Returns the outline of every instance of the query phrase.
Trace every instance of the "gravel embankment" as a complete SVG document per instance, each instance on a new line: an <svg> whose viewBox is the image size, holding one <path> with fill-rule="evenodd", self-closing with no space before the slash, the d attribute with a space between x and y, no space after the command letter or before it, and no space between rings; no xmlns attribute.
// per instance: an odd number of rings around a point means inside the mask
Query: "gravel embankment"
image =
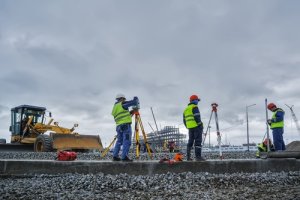
<svg viewBox="0 0 300 200"><path fill-rule="evenodd" d="M287 200L292 199L299 199L300 195L300 171L296 172L266 173L242 173L226 174L194 173L188 172L177 174L173 173L161 174L157 174L150 176L137 176L125 174L113 175L105 175L102 173L85 175L81 174L47 175L31 175L25 174L21 176L16 176L0 175L0 199L107 199L153 199L157 200L172 199L259 199L283 199ZM9 152L0 152L0 159L31 159L54 160L57 153ZM251 159L255 158L255 152L224 152L224 159ZM101 158L100 153L78 153L78 160L111 160L112 156L110 152L105 158ZM175 154L163 153L158 154L154 154L154 159L158 160L164 157L173 157ZM219 159L218 153L202 153L206 159ZM142 154L139 160L148 160L147 154ZM133 153L129 157L134 158Z"/></svg>
<svg viewBox="0 0 300 200"><path fill-rule="evenodd" d="M53 152L44 152L40 153L30 152L0 152L0 159L16 159L47 160L53 160L55 159L57 154ZM255 158L255 152L224 152L223 154L224 158L222 159L251 159ZM77 161L78 160L110 160L112 159L112 155L113 154L109 153L103 158L102 158L100 153L78 153ZM153 155L153 160L159 160L165 157L169 158L173 158L174 157L174 153L156 153L154 154ZM217 153L203 153L203 157L206 159L219 159L219 154ZM139 160L149 160L148 154L144 153L143 155L142 153ZM134 159L136 159L135 154L130 153L129 157ZM193 153L192 156L193 158Z"/></svg>
<svg viewBox="0 0 300 200"><path fill-rule="evenodd" d="M96 174L84 175L78 174L50 175L8 177L1 177L0 182L0 195L1 199L80 199L153 199L157 200L172 199L249 199L283 199L287 200L292 199L299 199L300 195L300 170L299 172L263 173L246 173L224 174L194 173L189 172L177 174L171 173L149 176L131 176L126 174L112 175Z"/></svg>

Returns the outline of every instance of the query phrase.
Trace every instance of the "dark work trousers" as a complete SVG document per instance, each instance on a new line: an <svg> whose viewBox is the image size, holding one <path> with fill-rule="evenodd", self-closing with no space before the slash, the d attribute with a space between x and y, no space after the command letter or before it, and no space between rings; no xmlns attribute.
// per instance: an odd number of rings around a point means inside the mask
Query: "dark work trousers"
<svg viewBox="0 0 300 200"><path fill-rule="evenodd" d="M200 159L201 157L201 149L202 139L203 127L201 126L197 126L199 127L191 128L189 130L189 138L187 146L187 159L190 159L191 157L191 149L193 146L194 144L195 148L195 155L196 159Z"/></svg>
<svg viewBox="0 0 300 200"><path fill-rule="evenodd" d="M123 124L116 127L117 134L117 140L114 148L113 155L115 157L119 157L118 155L122 145L122 152L121 159L125 159L128 155L131 144L131 139L132 135L131 124Z"/></svg>
<svg viewBox="0 0 300 200"><path fill-rule="evenodd" d="M285 144L283 138L283 132L284 132L283 128L273 128L272 131L273 135L273 139L275 148L275 151L284 151L285 149Z"/></svg>

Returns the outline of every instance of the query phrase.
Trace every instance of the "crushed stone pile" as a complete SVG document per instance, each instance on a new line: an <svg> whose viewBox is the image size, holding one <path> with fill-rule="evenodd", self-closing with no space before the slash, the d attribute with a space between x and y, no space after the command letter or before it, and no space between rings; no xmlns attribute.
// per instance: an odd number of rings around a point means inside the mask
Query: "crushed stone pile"
<svg viewBox="0 0 300 200"><path fill-rule="evenodd" d="M255 199L299 199L300 193L300 171L296 172L264 173L246 173L224 174L196 173L187 172L183 173L171 173L148 176L137 176L125 174L113 175L104 175L103 173L82 175L83 174L45 175L38 175L32 176L28 175L20 176L12 176L0 177L0 198L8 200L13 199L116 199L151 199L155 200L174 199L204 199L208 200Z"/></svg>
<svg viewBox="0 0 300 200"><path fill-rule="evenodd" d="M0 159L20 159L41 160L53 160L57 157L57 153L53 152L0 152ZM224 159L252 159L256 158L255 153L256 152L224 152L223 155ZM110 152L103 158L102 158L100 153L78 153L77 160L112 160L112 153ZM175 153L156 153L154 154L153 155L153 160L159 160L163 158L167 158L171 159L175 157ZM220 159L219 155L220 154L216 152L214 153L208 152L210 153L203 153L203 157L206 159ZM140 156L139 160L150 160L150 159L147 153L142 153ZM138 160L137 159L134 153L130 153L128 156L134 160ZM194 154L192 153L191 155L193 159L194 158ZM183 158L186 158L185 154Z"/></svg>
<svg viewBox="0 0 300 200"><path fill-rule="evenodd" d="M294 141L290 143L286 146L286 151L299 151L300 153L300 141Z"/></svg>

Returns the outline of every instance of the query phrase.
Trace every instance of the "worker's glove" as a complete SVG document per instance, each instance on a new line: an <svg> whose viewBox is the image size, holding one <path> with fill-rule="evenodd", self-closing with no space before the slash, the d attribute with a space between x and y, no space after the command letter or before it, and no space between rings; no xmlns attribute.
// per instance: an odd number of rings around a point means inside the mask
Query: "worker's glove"
<svg viewBox="0 0 300 200"><path fill-rule="evenodd" d="M203 124L204 123L200 122L199 121L198 126L201 126L203 129Z"/></svg>
<svg viewBox="0 0 300 200"><path fill-rule="evenodd" d="M270 126L272 122L272 120L270 119L268 119L267 122Z"/></svg>

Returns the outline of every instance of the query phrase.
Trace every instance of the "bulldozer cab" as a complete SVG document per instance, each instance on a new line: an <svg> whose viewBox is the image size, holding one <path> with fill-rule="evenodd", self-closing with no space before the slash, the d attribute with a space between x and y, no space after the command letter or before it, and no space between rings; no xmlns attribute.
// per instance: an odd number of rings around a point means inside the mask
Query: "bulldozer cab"
<svg viewBox="0 0 300 200"><path fill-rule="evenodd" d="M43 123L45 120L45 113L46 109L45 107L41 107L28 105L21 105L11 109L11 122L10 131L13 137L14 136L22 136L26 125L27 124L29 119L32 118L31 125L33 125L33 126L37 123Z"/></svg>

